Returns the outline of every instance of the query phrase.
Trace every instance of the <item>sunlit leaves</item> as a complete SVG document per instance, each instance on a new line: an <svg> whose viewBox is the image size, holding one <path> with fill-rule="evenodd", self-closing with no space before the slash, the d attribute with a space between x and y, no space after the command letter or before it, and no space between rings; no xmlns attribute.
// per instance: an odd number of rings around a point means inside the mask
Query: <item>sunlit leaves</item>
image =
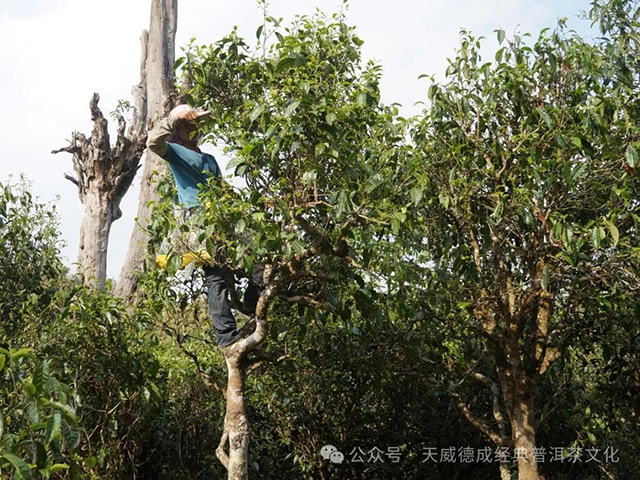
<svg viewBox="0 0 640 480"><path fill-rule="evenodd" d="M260 115L264 111L264 107L259 105L256 105L249 116L249 118L250 122L254 122Z"/></svg>
<svg viewBox="0 0 640 480"><path fill-rule="evenodd" d="M637 150L634 146L630 144L627 148L626 153L626 159L627 163L631 168L635 168L638 163L638 154Z"/></svg>
<svg viewBox="0 0 640 480"><path fill-rule="evenodd" d="M190 61L183 67L193 86L188 93L195 103L213 111L206 129L215 141L224 142L231 157L227 167L246 180L248 189L223 198L215 188L204 192L202 203L208 206L202 221L215 227L217 245L223 245L228 263L246 267L265 254L273 261L302 253L311 246L309 234L301 229L295 217L303 217L335 242L340 231L337 225L365 212L376 229L385 228L398 234L403 222L394 212L409 199L416 206L424 194L416 187L400 191L393 185L402 185L403 170L397 167L396 147L403 144L407 122L397 116L398 109L380 104L381 65L362 62L360 50L363 42L339 13L329 18L318 14L311 17L303 17L290 26L279 25L278 42L258 46L253 54L235 31L210 47L191 44L187 52ZM167 272L173 275L179 268L170 258ZM202 238L210 254L213 249L213 239ZM365 234L357 242L368 243L371 239ZM252 201L255 193L262 201ZM256 34L265 36L264 28Z"/></svg>
<svg viewBox="0 0 640 480"><path fill-rule="evenodd" d="M410 190L410 194L411 200L414 204L416 207L419 203L423 196L423 189L421 188L415 187Z"/></svg>
<svg viewBox="0 0 640 480"><path fill-rule="evenodd" d="M301 102L300 100L292 100L288 102L287 103L284 113L284 116L287 117L289 116L297 109Z"/></svg>
<svg viewBox="0 0 640 480"><path fill-rule="evenodd" d="M21 478L25 480L30 480L33 478L31 468L24 460L8 452L2 452L0 456L8 461L13 466L16 473L17 478Z"/></svg>

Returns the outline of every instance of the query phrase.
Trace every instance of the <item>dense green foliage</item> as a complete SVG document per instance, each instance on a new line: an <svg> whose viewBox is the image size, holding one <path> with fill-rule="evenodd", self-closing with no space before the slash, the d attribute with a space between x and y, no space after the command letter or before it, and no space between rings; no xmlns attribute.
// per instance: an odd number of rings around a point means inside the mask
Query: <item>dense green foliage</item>
<svg viewBox="0 0 640 480"><path fill-rule="evenodd" d="M594 2L591 15L603 38L586 41L560 24L531 41L497 32L501 45L490 63L480 58L480 39L463 30L460 49L450 63L445 80L429 87L429 106L417 118L403 119L395 106L380 102L381 66L361 61L361 40L342 14L296 18L289 27L266 14L255 50L233 32L212 46L188 45L178 63L188 85L188 101L213 111L203 133L226 146L234 173L244 179L245 187L232 189L212 183L202 194L203 208L191 219L207 252L234 269L240 287L256 262L270 262L280 288L268 312L269 332L265 346L252 354L246 394L252 424L250 478L287 479L497 478L498 463L424 462L423 448L495 447L496 408L508 415L513 387L501 372L520 372L536 398L536 442L543 447L617 448L619 463L548 462L539 466L546 479L593 478L633 479L639 469L640 343L638 154L639 139L638 1ZM154 205L149 253L136 304L128 306L106 293L82 286L61 264L55 210L32 199L26 184L0 186L0 478L223 478L226 472L214 456L223 427L226 368L213 339L200 270L193 263L180 271L181 258L174 252L166 270L155 269L153 257L176 224L173 184L166 178L159 183L164 200ZM346 455L343 464L333 464L318 455L324 444L333 444ZM354 454L380 448L383 461L357 463ZM540 337L540 314L549 303L547 336ZM509 446L512 425L507 421L504 444ZM399 463L386 455L397 447Z"/></svg>

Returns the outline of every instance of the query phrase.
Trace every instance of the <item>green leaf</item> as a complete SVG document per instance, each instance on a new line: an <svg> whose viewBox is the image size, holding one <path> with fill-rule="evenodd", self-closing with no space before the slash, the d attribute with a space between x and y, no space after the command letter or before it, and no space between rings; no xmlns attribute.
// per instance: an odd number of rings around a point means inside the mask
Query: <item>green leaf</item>
<svg viewBox="0 0 640 480"><path fill-rule="evenodd" d="M302 180L305 185L312 185L316 181L317 175L316 171L308 171L303 174L302 179Z"/></svg>
<svg viewBox="0 0 640 480"><path fill-rule="evenodd" d="M286 57L280 60L277 65L276 69L278 73L280 73L288 69L294 65L295 65L296 60L294 59L296 58Z"/></svg>
<svg viewBox="0 0 640 480"><path fill-rule="evenodd" d="M73 450L77 448L80 442L81 438L80 430L74 427L69 425L67 422L63 422L62 427L63 437L68 448Z"/></svg>
<svg viewBox="0 0 640 480"><path fill-rule="evenodd" d="M549 270L547 266L546 265L543 269L541 281L541 285L543 289L543 290L548 291L549 281Z"/></svg>
<svg viewBox="0 0 640 480"><path fill-rule="evenodd" d="M401 223L404 223L406 220L406 213L402 212L394 212L394 217L398 219Z"/></svg>
<svg viewBox="0 0 640 480"><path fill-rule="evenodd" d="M37 390L35 386L32 383L28 382L30 383L26 383L23 387L24 391L30 396L34 396L36 394Z"/></svg>
<svg viewBox="0 0 640 480"><path fill-rule="evenodd" d="M51 474L55 473L59 471L68 469L70 467L66 464L55 464L53 465L47 469L50 474Z"/></svg>
<svg viewBox="0 0 640 480"><path fill-rule="evenodd" d="M34 349L29 348L25 348L17 351L11 355L11 360L15 362L16 361L20 359L25 357L29 357L33 358L33 354L32 356L30 352Z"/></svg>
<svg viewBox="0 0 640 480"><path fill-rule="evenodd" d="M396 218L394 218L391 224L393 233L397 235L400 229L400 221Z"/></svg>
<svg viewBox="0 0 640 480"><path fill-rule="evenodd" d="M450 204L450 197L443 193L440 193L439 198L439 200L442 206L446 209L448 209Z"/></svg>
<svg viewBox="0 0 640 480"><path fill-rule="evenodd" d="M633 145L630 144L627 148L626 153L626 160L629 166L633 168L635 168L638 162L638 153L636 149Z"/></svg>
<svg viewBox="0 0 640 480"><path fill-rule="evenodd" d="M175 254L171 254L167 263L167 273L171 276L175 275L176 272L181 268L182 264L182 260L181 255Z"/></svg>
<svg viewBox="0 0 640 480"><path fill-rule="evenodd" d="M602 229L598 227L594 227L591 231L591 237L592 243L594 247L596 250L600 248L602 237L601 235Z"/></svg>
<svg viewBox="0 0 640 480"><path fill-rule="evenodd" d="M578 164L572 169L571 174L571 181L574 182L583 174L585 169L585 165L583 164Z"/></svg>
<svg viewBox="0 0 640 480"><path fill-rule="evenodd" d="M497 37L499 44L502 44L505 38L505 32L503 29L499 29L494 31L497 33Z"/></svg>
<svg viewBox="0 0 640 480"><path fill-rule="evenodd" d="M582 141L580 137L574 137L572 138L572 142L578 149L582 149Z"/></svg>
<svg viewBox="0 0 640 480"><path fill-rule="evenodd" d="M6 358L5 355L0 355L0 373L3 370L5 363Z"/></svg>
<svg viewBox="0 0 640 480"><path fill-rule="evenodd" d="M564 230L566 234L567 243L570 245L573 239L573 226L570 224L566 224L565 226L565 230Z"/></svg>
<svg viewBox="0 0 640 480"><path fill-rule="evenodd" d="M569 148L568 147L568 145L565 139L562 135L559 135L556 139L557 144L562 148L565 149Z"/></svg>
<svg viewBox="0 0 640 480"><path fill-rule="evenodd" d="M335 120L336 118L336 117L335 113L331 113L331 112L326 114L326 120L327 124L331 126Z"/></svg>
<svg viewBox="0 0 640 480"><path fill-rule="evenodd" d="M211 257L213 259L217 258L218 248L218 243L214 242L212 238L207 238L205 244L206 250L207 252Z"/></svg>
<svg viewBox="0 0 640 480"><path fill-rule="evenodd" d="M260 39L264 26L265 25L262 25L257 29L256 34L257 39Z"/></svg>
<svg viewBox="0 0 640 480"><path fill-rule="evenodd" d="M47 444L50 444L60 431L61 423L61 416L59 413L55 413L55 414L51 416L47 422L46 433L47 440Z"/></svg>
<svg viewBox="0 0 640 480"><path fill-rule="evenodd" d="M504 203L501 199L497 204L491 216L496 219L497 222L500 222L504 213Z"/></svg>
<svg viewBox="0 0 640 480"><path fill-rule="evenodd" d="M245 163L247 161L243 158L241 157L237 157L232 159L227 163L226 170L230 170L231 169L239 166Z"/></svg>
<svg viewBox="0 0 640 480"><path fill-rule="evenodd" d="M49 378L49 369L47 360L42 360L36 365L33 376L33 383L36 388L37 393L40 395L46 392L47 385Z"/></svg>
<svg viewBox="0 0 640 480"><path fill-rule="evenodd" d="M352 38L353 43L358 46L362 46L364 43L365 42L358 37L354 36Z"/></svg>
<svg viewBox="0 0 640 480"><path fill-rule="evenodd" d="M60 412L67 422L73 424L77 424L77 419L75 414L73 410L68 406L56 401L48 401L47 404L56 410Z"/></svg>
<svg viewBox="0 0 640 480"><path fill-rule="evenodd" d="M20 478L27 480L32 480L32 474L30 466L22 459L12 454L7 452L3 452L2 457L9 461L16 470Z"/></svg>
<svg viewBox="0 0 640 480"><path fill-rule="evenodd" d="M291 115L300 104L300 100L292 100L288 105L283 115L287 117Z"/></svg>
<svg viewBox="0 0 640 480"><path fill-rule="evenodd" d="M614 247L618 245L619 239L619 231L618 229L613 222L607 221L606 223L612 238Z"/></svg>
<svg viewBox="0 0 640 480"><path fill-rule="evenodd" d="M88 469L92 469L97 463L97 458L94 456L92 456L85 459L85 465Z"/></svg>
<svg viewBox="0 0 640 480"><path fill-rule="evenodd" d="M36 468L41 469L46 468L48 457L46 449L44 445L40 442L35 442L36 446Z"/></svg>
<svg viewBox="0 0 640 480"><path fill-rule="evenodd" d="M176 60L174 63L174 70L178 70L179 68L184 62L186 58L185 57L181 57L177 59Z"/></svg>
<svg viewBox="0 0 640 480"><path fill-rule="evenodd" d="M263 106L258 105L256 106L255 106L250 114L249 118L251 123L253 123L260 115L264 110Z"/></svg>
<svg viewBox="0 0 640 480"><path fill-rule="evenodd" d="M553 127L552 126L552 121L551 117L547 111L543 108L539 106L536 110L540 116L549 128Z"/></svg>
<svg viewBox="0 0 640 480"><path fill-rule="evenodd" d="M410 190L410 196L413 203L417 206L422 198L423 196L423 190L420 188L415 187Z"/></svg>
<svg viewBox="0 0 640 480"><path fill-rule="evenodd" d="M38 409L37 410L35 402L30 402L27 406L25 410L25 413L28 420L32 426L39 423L40 422Z"/></svg>

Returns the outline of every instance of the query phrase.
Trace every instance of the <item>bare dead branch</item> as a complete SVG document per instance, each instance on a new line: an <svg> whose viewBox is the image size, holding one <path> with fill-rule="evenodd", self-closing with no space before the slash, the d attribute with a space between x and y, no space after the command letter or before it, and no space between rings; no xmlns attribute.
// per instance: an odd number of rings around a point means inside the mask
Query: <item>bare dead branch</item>
<svg viewBox="0 0 640 480"><path fill-rule="evenodd" d="M66 173L62 176L64 176L64 178L68 180L77 186L80 187L80 185L77 179L71 175L70 175Z"/></svg>

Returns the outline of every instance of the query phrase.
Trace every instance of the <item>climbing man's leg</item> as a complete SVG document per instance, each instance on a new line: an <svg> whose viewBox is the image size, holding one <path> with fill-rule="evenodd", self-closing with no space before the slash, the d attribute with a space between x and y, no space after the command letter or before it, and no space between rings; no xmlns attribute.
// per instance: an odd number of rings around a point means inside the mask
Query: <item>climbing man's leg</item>
<svg viewBox="0 0 640 480"><path fill-rule="evenodd" d="M255 312L257 305L258 299L264 288L264 265L260 264L256 264L252 272L250 281L245 292L243 301L245 308L252 312Z"/></svg>
<svg viewBox="0 0 640 480"><path fill-rule="evenodd" d="M222 347L229 345L239 339L241 334L237 329L237 324L231 309L228 288L228 281L230 273L228 267L213 267L206 265L204 267L205 278L208 294L208 300L210 312L216 332L218 345Z"/></svg>

